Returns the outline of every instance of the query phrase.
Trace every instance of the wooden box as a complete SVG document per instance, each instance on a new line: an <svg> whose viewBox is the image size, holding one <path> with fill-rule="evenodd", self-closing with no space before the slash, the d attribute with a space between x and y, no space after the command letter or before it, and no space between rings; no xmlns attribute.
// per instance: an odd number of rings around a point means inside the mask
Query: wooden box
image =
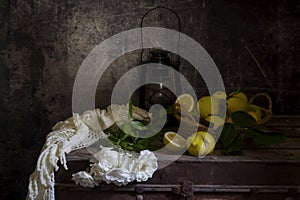
<svg viewBox="0 0 300 200"><path fill-rule="evenodd" d="M120 187L112 185L103 184L93 189L85 188L76 185L71 179L71 174L85 169L89 164L90 154L84 149L73 152L68 156L68 162L69 170L65 171L62 167L56 174L56 200L70 199L75 200L87 199L92 200L106 199L126 200L163 200L192 199L205 200L232 199L293 200L300 199L300 116L274 116L271 122L265 125L271 129L286 133L287 137L287 141L281 144L259 148L251 146L244 149L244 156L224 156L218 149L211 155L201 159L186 155L184 155L178 160L170 165L155 172L153 178L143 183L130 183L129 185Z"/></svg>

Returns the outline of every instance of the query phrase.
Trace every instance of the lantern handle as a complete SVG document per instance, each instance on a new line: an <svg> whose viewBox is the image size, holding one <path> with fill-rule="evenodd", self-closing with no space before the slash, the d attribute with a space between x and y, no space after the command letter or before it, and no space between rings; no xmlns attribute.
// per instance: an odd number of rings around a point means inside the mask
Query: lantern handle
<svg viewBox="0 0 300 200"><path fill-rule="evenodd" d="M178 30L179 34L178 35L177 52L177 63L179 67L180 65L180 56L178 55L179 53L180 34L181 30L181 21L179 15L173 10L167 7L162 6L158 6L156 7L151 9L146 12L143 16L140 24L141 30L141 44L142 48L140 58L140 63L142 63L143 59L144 48L143 47L143 30L142 32L143 24L144 20L147 15L151 12L157 9L164 9L168 11L173 13L176 17L178 20Z"/></svg>

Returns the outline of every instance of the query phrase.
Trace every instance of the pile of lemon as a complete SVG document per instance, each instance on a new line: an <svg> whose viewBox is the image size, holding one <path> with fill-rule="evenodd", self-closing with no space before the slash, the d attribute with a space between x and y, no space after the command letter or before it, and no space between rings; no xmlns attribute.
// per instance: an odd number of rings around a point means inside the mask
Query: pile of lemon
<svg viewBox="0 0 300 200"><path fill-rule="evenodd" d="M252 104L251 105L248 101L248 98L245 93L241 92L234 92L230 94L229 94L227 98L227 115L226 122L233 123L230 116L231 116L231 114L235 112L240 111L246 112L254 118L257 122L261 120L262 118L262 111L260 107L256 105Z"/></svg>
<svg viewBox="0 0 300 200"><path fill-rule="evenodd" d="M176 102L185 108L189 112L193 112L197 109L198 113L200 113L200 118L205 120L205 121L213 123L213 128L216 129L225 123L233 123L231 118L231 114L238 111L242 111L247 113L253 117L257 121L261 120L262 114L261 109L257 106L249 103L246 94L240 91L234 92L228 95L224 92L218 91L209 96L204 96L199 99L196 106L194 100L192 96L188 94L181 95L177 98ZM179 151L187 148L188 152L193 156L202 157L212 152L214 149L216 141L213 135L207 132L201 131L193 134L186 139L174 132L169 132L165 133L164 138L164 143L169 150L174 151ZM226 112L226 117L221 117L225 114ZM222 105L226 105L227 106L222 108Z"/></svg>
<svg viewBox="0 0 300 200"><path fill-rule="evenodd" d="M216 143L215 139L210 133L202 131L200 131L193 134L186 139L174 132L166 132L163 139L164 143L165 144L167 149L174 152L181 152L187 148L188 151L191 155L199 157L203 157L206 155L210 154L214 149Z"/></svg>
<svg viewBox="0 0 300 200"><path fill-rule="evenodd" d="M198 102L198 109L200 113L200 117L206 120L206 121L214 123L215 128L216 128L224 123L224 119L219 116L223 113L220 113L222 108L220 106L222 101L226 101L226 115L225 122L233 123L231 119L231 114L238 111L242 111L247 113L253 117L256 121L260 121L262 117L262 113L261 109L257 106L249 103L246 94L240 91L230 93L228 96L226 93L221 91L217 91L211 96L205 96L200 98Z"/></svg>

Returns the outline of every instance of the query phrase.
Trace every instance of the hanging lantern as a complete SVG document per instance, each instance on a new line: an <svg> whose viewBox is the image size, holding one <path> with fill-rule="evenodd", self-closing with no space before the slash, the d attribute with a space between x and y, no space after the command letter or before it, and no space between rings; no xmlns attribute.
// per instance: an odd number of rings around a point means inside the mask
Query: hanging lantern
<svg viewBox="0 0 300 200"><path fill-rule="evenodd" d="M152 63L152 65L148 65L147 70L142 73L141 78L147 81L150 80L155 83L143 85L140 90L140 99L139 103L141 108L149 109L152 105L157 104L167 107L173 105L176 99L176 96L167 86L174 89L175 88L177 95L181 90L180 83L178 73L174 73L174 70L179 71L180 61L180 57L177 53L177 60L172 62L170 52L160 49L155 49L150 51L148 55L149 59L144 61L143 58L144 50L142 47L142 51L140 57L140 64L147 64ZM166 7L159 6L148 11L143 17L141 23L141 28L143 27L143 23L144 19L148 14L154 10L159 9L163 9L173 13L177 17L178 21L178 27L179 33L181 29L180 18L176 12ZM170 68L175 69L171 71ZM179 42L179 36L178 38L178 44Z"/></svg>

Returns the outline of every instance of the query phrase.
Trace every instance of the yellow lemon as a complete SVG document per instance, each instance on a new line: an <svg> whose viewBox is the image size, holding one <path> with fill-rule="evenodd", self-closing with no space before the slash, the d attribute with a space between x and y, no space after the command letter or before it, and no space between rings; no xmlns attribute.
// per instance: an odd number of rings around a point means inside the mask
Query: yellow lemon
<svg viewBox="0 0 300 200"><path fill-rule="evenodd" d="M186 148L186 141L183 137L178 134L174 132L170 131L171 132L167 132L164 134L163 141L166 146L167 149L171 151L176 152L180 151Z"/></svg>
<svg viewBox="0 0 300 200"><path fill-rule="evenodd" d="M204 156L212 152L214 149L216 142L214 138L210 133L202 131L198 132L197 132L192 135L187 139L188 151L191 155L199 157Z"/></svg>
<svg viewBox="0 0 300 200"><path fill-rule="evenodd" d="M234 124L234 122L233 122L231 117L229 116L228 116L225 121L226 123L230 123Z"/></svg>
<svg viewBox="0 0 300 200"><path fill-rule="evenodd" d="M219 106L219 113L223 113L226 112L226 100L227 96L225 92L223 91L215 91L217 92L213 93L212 97L213 97L218 100Z"/></svg>
<svg viewBox="0 0 300 200"><path fill-rule="evenodd" d="M215 128L215 129L224 124L225 121L222 117L218 116L214 116L210 115L212 116L207 116L205 119L205 120L214 124L213 128Z"/></svg>
<svg viewBox="0 0 300 200"><path fill-rule="evenodd" d="M257 121L261 120L262 116L262 112L260 108L258 106L251 104L249 106L249 110L248 115L250 111L251 112L254 112L257 118L254 119L257 119ZM251 114L249 115L253 116Z"/></svg>
<svg viewBox="0 0 300 200"><path fill-rule="evenodd" d="M242 99L247 102L248 102L248 98L245 93L241 92L233 92L231 93L227 96L232 97L237 97Z"/></svg>
<svg viewBox="0 0 300 200"><path fill-rule="evenodd" d="M237 111L242 111L246 112L250 109L249 108L248 102L241 98L237 97L232 97L228 99L227 100L227 110L229 114L231 114Z"/></svg>
<svg viewBox="0 0 300 200"><path fill-rule="evenodd" d="M256 112L252 111L248 111L250 112L246 112L251 116L257 121L259 121L259 117Z"/></svg>
<svg viewBox="0 0 300 200"><path fill-rule="evenodd" d="M200 117L203 118L207 117L209 115L217 115L219 112L219 103L217 99L213 97L207 96L203 96L205 97L200 98L198 102L198 108L200 113Z"/></svg>
<svg viewBox="0 0 300 200"><path fill-rule="evenodd" d="M217 92L213 93L212 97L213 97L219 100L226 100L227 96L225 92L221 91L215 91Z"/></svg>
<svg viewBox="0 0 300 200"><path fill-rule="evenodd" d="M179 96L175 102L176 103L180 104L180 106L182 106L187 110L190 112L194 109L194 104L195 106L194 100L192 96L188 94L183 94Z"/></svg>

